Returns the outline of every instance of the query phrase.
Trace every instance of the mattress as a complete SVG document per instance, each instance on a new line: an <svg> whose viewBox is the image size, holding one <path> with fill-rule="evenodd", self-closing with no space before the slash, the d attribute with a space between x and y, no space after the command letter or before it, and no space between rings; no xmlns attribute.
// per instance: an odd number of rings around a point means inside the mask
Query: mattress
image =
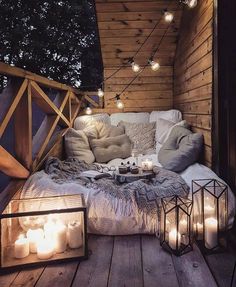
<svg viewBox="0 0 236 287"><path fill-rule="evenodd" d="M88 211L88 232L96 234L115 235L142 234L154 234L158 232L158 215L154 218L149 216L143 212L140 212L135 202L129 203L117 200L116 204L110 202L96 190L91 188L87 188L79 184L74 182L58 184L53 181L44 171L39 171L32 175L27 181L24 187L21 195L23 198L38 197L43 197L60 195L75 194L80 193L84 195ZM190 192L189 196L191 199L191 184L193 179L202 179L206 178L222 180L211 170L207 167L196 162L180 174L190 188ZM231 227L233 223L235 212L235 198L230 188L229 189L228 197L229 209L229 227ZM155 154L145 156L140 156L136 158L132 157L125 160L127 161L139 163L145 158L150 158L156 166L161 166ZM110 161L107 165L110 166L118 166L124 160L118 159Z"/></svg>

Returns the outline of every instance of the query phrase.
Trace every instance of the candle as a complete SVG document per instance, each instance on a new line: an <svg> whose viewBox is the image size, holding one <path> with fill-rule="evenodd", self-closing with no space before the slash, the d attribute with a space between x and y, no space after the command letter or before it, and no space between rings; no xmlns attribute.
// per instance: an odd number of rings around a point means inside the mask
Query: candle
<svg viewBox="0 0 236 287"><path fill-rule="evenodd" d="M153 169L153 164L152 160L148 159L147 159L143 161L142 160L141 166L144 171L149 171Z"/></svg>
<svg viewBox="0 0 236 287"><path fill-rule="evenodd" d="M209 249L213 248L217 246L217 223L218 223L216 219L212 217L205 219L205 247Z"/></svg>
<svg viewBox="0 0 236 287"><path fill-rule="evenodd" d="M37 244L37 257L42 260L46 260L51 258L53 256L54 252L54 245L52 241L48 239L41 239Z"/></svg>
<svg viewBox="0 0 236 287"><path fill-rule="evenodd" d="M205 218L214 216L214 211L215 211L214 207L208 204L209 205L205 205L204 208L204 216Z"/></svg>
<svg viewBox="0 0 236 287"><path fill-rule="evenodd" d="M169 232L170 230L171 223L170 222L167 218L166 221L166 231Z"/></svg>
<svg viewBox="0 0 236 287"><path fill-rule="evenodd" d="M75 221L70 223L69 222L68 227L67 235L68 243L70 248L78 248L82 246L83 244L82 231L81 227L81 223L77 221Z"/></svg>
<svg viewBox="0 0 236 287"><path fill-rule="evenodd" d="M29 242L27 238L26 238L22 233L16 241L15 240L14 249L14 256L19 259L27 257L29 254Z"/></svg>
<svg viewBox="0 0 236 287"><path fill-rule="evenodd" d="M180 219L179 226L179 230L181 235L184 234L188 233L187 232L187 220L186 219L182 219L181 221Z"/></svg>
<svg viewBox="0 0 236 287"><path fill-rule="evenodd" d="M181 234L180 236L180 234L175 228L173 229L169 232L169 246L174 250L178 249L180 245ZM177 238L178 240L178 246L177 243Z"/></svg>
<svg viewBox="0 0 236 287"><path fill-rule="evenodd" d="M37 245L38 241L42 240L44 237L44 233L42 229L29 229L27 232L27 237L29 241L30 252L32 253L36 253L37 251Z"/></svg>
<svg viewBox="0 0 236 287"><path fill-rule="evenodd" d="M61 222L59 220L56 224L55 229L55 234L54 238L55 242L55 250L57 253L61 253L65 251L66 250L67 242L67 229L65 225Z"/></svg>

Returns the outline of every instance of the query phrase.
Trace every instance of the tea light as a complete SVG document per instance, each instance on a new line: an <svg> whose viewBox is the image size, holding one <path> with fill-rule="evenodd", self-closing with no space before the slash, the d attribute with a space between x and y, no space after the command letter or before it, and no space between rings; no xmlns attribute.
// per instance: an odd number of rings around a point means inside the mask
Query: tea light
<svg viewBox="0 0 236 287"><path fill-rule="evenodd" d="M44 237L44 233L42 229L29 229L27 232L27 237L29 241L29 246L31 254L32 253L37 253L37 245L38 241L42 240Z"/></svg>
<svg viewBox="0 0 236 287"><path fill-rule="evenodd" d="M153 164L152 160L148 159L147 159L143 161L142 162L141 164L142 170L147 171L149 171L153 169Z"/></svg>
<svg viewBox="0 0 236 287"><path fill-rule="evenodd" d="M47 239L43 239L39 241L38 240L37 247L37 257L42 260L45 260L49 259L53 256L54 252L54 245L52 241Z"/></svg>
<svg viewBox="0 0 236 287"><path fill-rule="evenodd" d="M69 247L73 249L74 248L78 248L82 246L83 244L82 232L81 223L77 221L75 221L68 224L67 236Z"/></svg>
<svg viewBox="0 0 236 287"><path fill-rule="evenodd" d="M16 241L15 240L14 247L14 254L15 258L21 259L27 257L29 254L29 241L22 233Z"/></svg>
<svg viewBox="0 0 236 287"><path fill-rule="evenodd" d="M214 247L218 245L217 238L217 227L218 223L216 219L212 217L205 219L205 247L209 249L215 248Z"/></svg>
<svg viewBox="0 0 236 287"><path fill-rule="evenodd" d="M177 250L175 249L179 248L180 244L181 236L179 232L177 232L177 231L175 228L173 229L169 232L169 245L173 250ZM178 246L177 243L177 238L178 240Z"/></svg>

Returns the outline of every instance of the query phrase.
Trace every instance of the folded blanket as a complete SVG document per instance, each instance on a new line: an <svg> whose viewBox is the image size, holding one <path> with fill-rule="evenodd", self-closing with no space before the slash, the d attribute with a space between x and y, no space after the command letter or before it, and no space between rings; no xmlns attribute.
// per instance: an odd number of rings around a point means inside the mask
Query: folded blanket
<svg viewBox="0 0 236 287"><path fill-rule="evenodd" d="M87 164L75 158L70 158L64 161L59 160L58 158L51 157L46 161L45 171L53 181L59 184L67 182L76 182L88 188L96 189L99 193L103 193L106 198L115 204L119 200L124 200L128 202L136 202L139 212L144 212L151 216L156 216L156 214L160 212L160 200L164 197L178 195L178 196L187 197L189 190L188 186L181 176L176 173L164 169L159 167L154 167L155 177L149 180L141 179L131 183L126 183L120 184L113 178L103 178L95 181L81 175L82 172L88 170L96 170L98 166L95 164Z"/></svg>

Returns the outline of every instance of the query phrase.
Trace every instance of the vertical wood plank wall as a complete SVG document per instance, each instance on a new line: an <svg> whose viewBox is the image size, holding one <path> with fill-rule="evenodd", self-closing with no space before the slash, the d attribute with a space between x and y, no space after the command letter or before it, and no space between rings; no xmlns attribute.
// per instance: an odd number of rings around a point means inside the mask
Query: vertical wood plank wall
<svg viewBox="0 0 236 287"><path fill-rule="evenodd" d="M207 0L205 1L198 1L198 5L194 10L185 9L183 15L180 31L181 31L177 47L174 69L174 107L182 111L184 117L192 126L193 131L200 132L204 135L205 148L204 146L204 163L209 166L211 166L212 160L212 139L211 135L212 121L212 52L213 20L213 0Z"/></svg>
<svg viewBox="0 0 236 287"><path fill-rule="evenodd" d="M95 0L96 6L98 24L104 68L104 78L108 77L121 65L127 65L114 76L106 82L104 87L105 93L105 108L111 112L116 112L114 98L133 78L135 74L128 63L128 59L134 55L137 50L152 30L158 20L160 22L150 38L135 58L135 60L139 65L144 66L147 62L152 52L157 46L166 30L168 30L160 46L160 49L156 56L161 65L160 70L156 72L152 71L150 67L146 67L143 73L136 79L125 93L120 97L125 105L124 111L140 111L165 110L173 107L173 69L176 45L182 13L182 6L175 0L150 0L146 1L142 0ZM163 10L168 7L174 12L175 20L170 24L165 22L163 18Z"/></svg>

